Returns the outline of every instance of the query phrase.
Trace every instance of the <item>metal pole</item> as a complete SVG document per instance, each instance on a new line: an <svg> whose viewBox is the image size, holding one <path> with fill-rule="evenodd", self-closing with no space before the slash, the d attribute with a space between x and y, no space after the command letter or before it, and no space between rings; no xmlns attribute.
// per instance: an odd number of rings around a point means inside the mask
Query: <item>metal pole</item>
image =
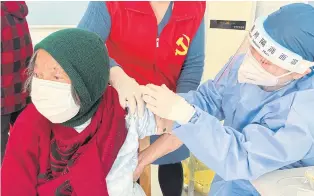
<svg viewBox="0 0 314 196"><path fill-rule="evenodd" d="M194 192L195 188L194 189L195 175L195 170L196 164L195 166L196 161L195 163L195 158L193 154L191 153L190 152L190 157L188 165L189 167L189 177L188 192L188 196L194 196Z"/></svg>

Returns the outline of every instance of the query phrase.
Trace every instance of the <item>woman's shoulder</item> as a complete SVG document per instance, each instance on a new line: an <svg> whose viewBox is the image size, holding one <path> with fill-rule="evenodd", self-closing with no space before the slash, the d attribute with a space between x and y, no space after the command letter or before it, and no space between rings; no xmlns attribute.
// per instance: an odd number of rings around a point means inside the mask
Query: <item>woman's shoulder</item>
<svg viewBox="0 0 314 196"><path fill-rule="evenodd" d="M19 118L28 122L36 123L49 123L49 120L45 118L42 114L40 114L33 103L29 103L21 113Z"/></svg>
<svg viewBox="0 0 314 196"><path fill-rule="evenodd" d="M106 104L110 104L114 105L120 102L119 101L118 93L115 88L114 89L111 85L107 85L109 86L107 87L104 94L103 95L103 102Z"/></svg>
<svg viewBox="0 0 314 196"><path fill-rule="evenodd" d="M102 100L98 108L102 110L102 112L107 112L111 113L114 112L115 116L115 118L122 119L124 120L126 113L126 112L121 106L119 100L118 92L110 85L106 88L105 92L102 97ZM103 117L103 118L107 115L102 115Z"/></svg>

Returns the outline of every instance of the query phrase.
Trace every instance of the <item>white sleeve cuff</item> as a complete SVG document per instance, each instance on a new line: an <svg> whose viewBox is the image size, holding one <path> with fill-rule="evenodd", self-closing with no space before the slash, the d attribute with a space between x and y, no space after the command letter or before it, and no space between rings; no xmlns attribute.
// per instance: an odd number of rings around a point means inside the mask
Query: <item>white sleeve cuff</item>
<svg viewBox="0 0 314 196"><path fill-rule="evenodd" d="M182 111L182 119L178 120L177 123L181 125L187 124L194 115L196 111L194 107L188 103L186 102L187 103L183 106Z"/></svg>

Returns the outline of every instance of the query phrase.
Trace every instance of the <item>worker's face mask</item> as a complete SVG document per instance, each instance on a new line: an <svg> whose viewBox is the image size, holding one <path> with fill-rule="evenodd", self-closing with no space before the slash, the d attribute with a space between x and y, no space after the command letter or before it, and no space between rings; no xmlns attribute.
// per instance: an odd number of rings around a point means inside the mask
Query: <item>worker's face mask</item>
<svg viewBox="0 0 314 196"><path fill-rule="evenodd" d="M39 79L33 76L31 90L31 95L32 101L38 111L45 117L53 123L62 123L67 121L71 119L79 112L80 106L76 104L74 100L72 95L71 84L57 82L46 80Z"/></svg>
<svg viewBox="0 0 314 196"><path fill-rule="evenodd" d="M250 50L249 50L244 58L243 62L240 66L238 73L238 79L239 83L248 83L268 87L281 86L285 85L292 81L292 79L288 78L288 80L284 77L291 74L293 72L289 72L279 76L275 76L265 70L260 63L255 58L252 54Z"/></svg>
<svg viewBox="0 0 314 196"><path fill-rule="evenodd" d="M224 83L227 79L229 82L229 76L234 76L235 71L237 74L237 80L230 80L230 84L235 85L242 83L247 83L256 85L266 91L274 91L279 89L302 77L308 72L310 67L313 67L314 63L306 60L301 56L289 50L281 45L271 38L265 30L263 25L267 17L258 17L251 29L236 52L221 71L215 79L215 84L217 87Z"/></svg>

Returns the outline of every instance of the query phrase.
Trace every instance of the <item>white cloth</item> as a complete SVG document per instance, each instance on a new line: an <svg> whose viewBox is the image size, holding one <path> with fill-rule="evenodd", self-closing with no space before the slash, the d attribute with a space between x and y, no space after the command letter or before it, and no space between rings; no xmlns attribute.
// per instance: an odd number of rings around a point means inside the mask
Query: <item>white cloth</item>
<svg viewBox="0 0 314 196"><path fill-rule="evenodd" d="M135 115L126 115L126 124L128 129L128 133L125 141L119 152L115 161L109 173L106 178L108 192L110 196L145 196L145 194L141 187L136 183L133 182L133 173L137 166L138 159L138 155L139 139L156 134L156 125L154 115L149 111L145 108L144 116L140 118Z"/></svg>
<svg viewBox="0 0 314 196"><path fill-rule="evenodd" d="M303 178L301 177L305 176L306 171L311 170L309 169L314 169L314 165L309 167L294 168L282 170L277 170L264 175L260 177L256 180L252 181L253 185L260 194L264 196L307 196L314 195L314 189L311 189L309 183L305 183L305 177Z"/></svg>
<svg viewBox="0 0 314 196"><path fill-rule="evenodd" d="M86 127L90 124L92 119L90 119L81 125L74 127L75 130L79 133L80 133L85 130Z"/></svg>

